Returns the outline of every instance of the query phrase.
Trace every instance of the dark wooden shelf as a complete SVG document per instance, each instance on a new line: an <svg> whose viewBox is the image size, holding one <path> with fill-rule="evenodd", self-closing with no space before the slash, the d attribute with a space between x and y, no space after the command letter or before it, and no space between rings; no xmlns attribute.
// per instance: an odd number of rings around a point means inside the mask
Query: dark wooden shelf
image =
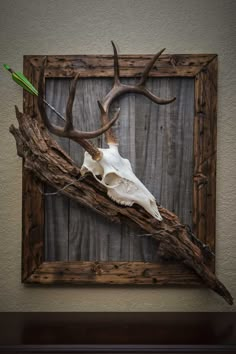
<svg viewBox="0 0 236 354"><path fill-rule="evenodd" d="M0 313L0 353L121 353L230 353L236 353L236 313L87 313Z"/></svg>

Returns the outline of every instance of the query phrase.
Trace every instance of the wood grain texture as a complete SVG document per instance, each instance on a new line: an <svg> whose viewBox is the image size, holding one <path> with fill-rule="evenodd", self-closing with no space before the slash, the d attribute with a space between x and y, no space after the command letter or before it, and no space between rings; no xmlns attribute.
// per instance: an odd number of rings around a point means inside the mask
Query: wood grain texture
<svg viewBox="0 0 236 354"><path fill-rule="evenodd" d="M186 274L186 270L184 265L180 263L169 263L165 262L161 264L137 262L112 262L43 262L40 266L28 280L28 282L47 284L61 283L100 284L111 284L130 285L134 284L139 285L143 284L156 286L165 285L186 285L186 283L193 285L200 285L199 277L192 271L190 271Z"/></svg>
<svg viewBox="0 0 236 354"><path fill-rule="evenodd" d="M21 279L23 283L31 273L40 265L44 258L44 203L42 195L40 192L39 188L43 188L43 184L40 180L36 181L32 174L25 168L25 162L23 158L22 195L22 270ZM32 117L37 117L37 109L35 103L35 98L24 90L23 103L23 110ZM28 60L24 60L24 75L32 82L37 81L37 75L35 70Z"/></svg>
<svg viewBox="0 0 236 354"><path fill-rule="evenodd" d="M137 175L156 198L158 203L162 205L178 215L182 223L192 225L192 184L193 162L193 127L194 105L194 80L177 78L163 79L150 79L147 85L152 92L157 92L160 97L168 97L177 96L176 101L169 105L162 106L151 103L144 97L137 97L136 102L136 128L135 132L136 148L136 171Z"/></svg>
<svg viewBox="0 0 236 354"><path fill-rule="evenodd" d="M78 70L82 77L113 77L114 72L113 65L113 55L69 55L65 56L61 55L48 55L48 65L45 73L46 77L73 77ZM206 66L215 56L214 54L165 54L160 57L150 73L150 77L194 77L200 71L202 67ZM119 55L119 59L121 76L126 77L130 77L139 76L142 72L145 65L153 55ZM33 67L38 68L43 57L44 56L25 56L25 60L28 60Z"/></svg>
<svg viewBox="0 0 236 354"><path fill-rule="evenodd" d="M121 155L129 159L136 174L152 193L160 204L179 215L181 222L191 225L192 221L192 201L193 137L194 97L194 80L185 78L161 79L150 78L147 87L161 97L168 97L177 96L177 101L171 105L165 106L156 105L146 98L139 95L130 94L119 99L112 107L114 112L117 106L121 108L120 118L115 127L115 132L118 137ZM45 205L46 241L45 248L47 261L59 260L63 261L67 259L67 234L69 238L69 253L68 260L107 261L145 261L154 262L158 261L157 242L148 236L137 237L135 232L125 225L115 225L101 217L95 216L93 212L63 197L55 196L47 196ZM77 86L77 93L74 104L73 114L76 128L85 131L95 130L100 126L97 101L106 95L112 84L110 79L97 79L80 79ZM47 80L47 100L53 104L60 112L65 112L66 98L68 94L68 80L60 80ZM75 143L62 138L56 139L60 144L81 167L83 161L84 151ZM134 78L121 81L127 84L134 84ZM101 139L96 139L94 144L101 146Z"/></svg>
<svg viewBox="0 0 236 354"><path fill-rule="evenodd" d="M45 259L49 261L64 261L68 260L68 252L69 232L68 228L69 220L69 199L59 194L57 196L51 193L55 193L55 189L46 185L44 190L45 194L45 246L44 250L45 254ZM55 80L46 80L46 99L52 106L57 107L57 110L65 117L66 104L69 92L69 88L70 80L62 80L59 86ZM53 112L47 107L47 114L52 123L56 125L63 125L64 122ZM66 152L69 153L69 140L61 137L54 136L55 139Z"/></svg>
<svg viewBox="0 0 236 354"><path fill-rule="evenodd" d="M215 233L216 201L216 140L217 126L216 122L217 116L216 110L217 106L217 57L195 77L195 90L196 94L195 103L194 136L194 206L195 204L193 219L194 233L199 234L202 241L207 242L214 251L215 247Z"/></svg>

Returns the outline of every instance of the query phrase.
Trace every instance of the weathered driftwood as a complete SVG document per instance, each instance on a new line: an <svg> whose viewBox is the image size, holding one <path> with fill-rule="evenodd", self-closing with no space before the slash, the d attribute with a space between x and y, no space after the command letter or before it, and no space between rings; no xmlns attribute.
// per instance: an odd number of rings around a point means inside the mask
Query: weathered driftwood
<svg viewBox="0 0 236 354"><path fill-rule="evenodd" d="M159 208L164 221L160 222L152 217L140 207L136 205L133 207L123 207L115 203L107 197L106 190L102 185L95 181L90 174L81 179L80 170L73 161L59 146L49 135L45 127L34 118L22 113L16 108L16 114L19 124L19 130L12 125L9 131L14 135L16 142L18 155L24 159L24 167L33 173L37 178L61 191L65 195L73 199L82 205L85 205L114 222L125 222L139 226L145 233L149 233L160 242L161 248L164 253L176 259L194 270L206 285L225 299L229 304L233 304L233 299L230 293L211 271L204 262L204 257L201 250L194 244L190 240L185 226L181 224L177 216L166 209Z"/></svg>

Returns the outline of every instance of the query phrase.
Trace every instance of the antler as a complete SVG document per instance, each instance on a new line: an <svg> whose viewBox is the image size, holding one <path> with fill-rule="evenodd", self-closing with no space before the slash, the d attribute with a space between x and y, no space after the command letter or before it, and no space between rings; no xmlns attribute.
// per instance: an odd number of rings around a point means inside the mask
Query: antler
<svg viewBox="0 0 236 354"><path fill-rule="evenodd" d="M148 78L148 76L154 64L158 58L163 52L165 48L160 51L156 54L153 57L147 64L138 83L134 85L128 85L120 83L119 67L118 56L116 47L113 41L111 41L113 47L114 55L114 82L113 86L111 90L105 97L102 102L98 102L101 113L101 119L103 124L107 125L109 121L109 109L112 102L118 97L124 94L129 93L135 93L143 95L147 97L155 103L162 105L168 104L174 101L176 97L169 99L163 99L155 95L146 88L145 84ZM111 128L105 132L107 144L117 144L117 139L114 134Z"/></svg>
<svg viewBox="0 0 236 354"><path fill-rule="evenodd" d="M61 137L66 137L78 143L91 155L94 160L100 160L102 156L102 152L90 142L86 140L88 139L95 138L107 131L115 122L118 118L119 114L119 109L115 114L112 120L105 123L102 127L95 131L86 132L75 129L73 125L73 120L72 109L75 96L76 86L79 76L79 74L76 75L71 84L70 89L66 110L66 122L64 127L57 126L51 123L47 116L44 104L44 70L45 68L46 56L43 61L42 66L40 72L38 92L38 108L42 119L45 125L51 133Z"/></svg>

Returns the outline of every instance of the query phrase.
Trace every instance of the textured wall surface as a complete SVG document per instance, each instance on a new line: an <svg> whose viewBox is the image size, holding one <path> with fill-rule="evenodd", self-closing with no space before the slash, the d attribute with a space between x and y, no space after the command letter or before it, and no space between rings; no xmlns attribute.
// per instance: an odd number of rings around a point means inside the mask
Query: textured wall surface
<svg viewBox="0 0 236 354"><path fill-rule="evenodd" d="M219 57L219 73L217 183L217 251L216 270L218 275L236 298L236 237L235 233L236 225L235 201L236 193L235 181L236 173L236 108L235 93L236 75L235 71L236 53L236 24L235 20L236 4L234 0L89 0L57 0L23 0L19 1L9 0L0 3L0 64L7 63L17 70L22 70L23 54L84 54L111 53L111 38L117 43L120 53L125 54L153 53L163 47L167 48L166 53L217 53ZM161 288L157 289L132 288L48 287L35 287L25 286L20 283L21 251L21 159L17 157L14 139L8 132L9 125L16 122L13 105L22 106L22 90L10 80L8 73L1 69L0 78L0 151L1 163L0 184L1 188L0 241L0 311L234 311L236 307L228 307L221 298L206 289Z"/></svg>

